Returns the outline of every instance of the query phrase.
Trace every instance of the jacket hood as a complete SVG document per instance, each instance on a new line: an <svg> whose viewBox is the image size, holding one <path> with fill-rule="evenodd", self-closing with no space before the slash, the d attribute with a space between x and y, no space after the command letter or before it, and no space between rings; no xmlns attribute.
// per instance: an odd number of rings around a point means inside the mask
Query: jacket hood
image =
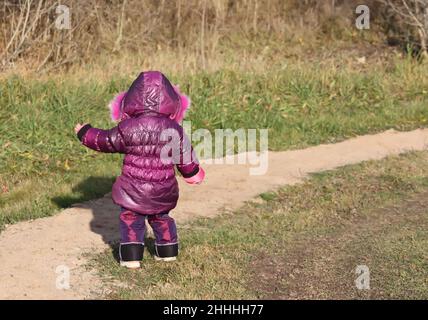
<svg viewBox="0 0 428 320"><path fill-rule="evenodd" d="M130 118L138 117L144 114L163 114L179 122L184 118L185 112L190 105L190 99L181 93L178 86L173 86L164 74L158 71L142 72L132 84L127 92L123 92L117 95L110 104L111 116L114 121L122 120Z"/></svg>

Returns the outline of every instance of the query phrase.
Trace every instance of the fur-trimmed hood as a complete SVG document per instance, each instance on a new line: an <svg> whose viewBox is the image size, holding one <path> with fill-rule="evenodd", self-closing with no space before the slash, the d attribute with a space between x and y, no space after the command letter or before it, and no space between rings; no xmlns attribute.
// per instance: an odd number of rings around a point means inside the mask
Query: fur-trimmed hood
<svg viewBox="0 0 428 320"><path fill-rule="evenodd" d="M119 121L130 118L138 117L144 114L151 114L156 113L166 115L177 122L182 122L186 112L190 105L190 98L181 93L179 87L172 85L165 75L158 71L147 71L140 74L130 87L128 91L119 93L109 104L111 115L113 121Z"/></svg>

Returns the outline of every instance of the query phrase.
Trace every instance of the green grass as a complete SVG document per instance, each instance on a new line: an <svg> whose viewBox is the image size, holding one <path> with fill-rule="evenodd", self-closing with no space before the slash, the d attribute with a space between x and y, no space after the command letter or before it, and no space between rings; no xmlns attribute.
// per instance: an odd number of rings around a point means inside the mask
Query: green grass
<svg viewBox="0 0 428 320"><path fill-rule="evenodd" d="M270 195L264 203L250 203L236 213L209 219L200 219L186 226L180 226L181 251L178 261L174 263L158 263L147 253L141 270L127 270L120 267L110 250L94 258L92 267L96 267L112 291L108 298L123 299L198 299L285 298L379 298L428 299L428 269L426 251L428 236L427 201L428 189L428 152L418 152L345 167L333 171L316 174L302 184L285 187ZM371 291L360 291L355 289L355 267L360 264L367 264L371 273Z"/></svg>
<svg viewBox="0 0 428 320"><path fill-rule="evenodd" d="M257 74L225 70L207 74L171 76L192 99L193 105L187 118L192 121L192 129L206 128L212 131L217 128L269 128L269 149L281 150L337 141L356 135L376 132L391 128L407 130L426 125L428 117L427 66L403 59L388 67L378 66L365 70L312 63L296 63L261 74ZM81 201L100 196L110 189L112 180L120 171L120 156L97 154L80 146L73 132L74 123L87 121L104 128L110 127L109 115L105 106L114 93L127 88L133 79L122 75L107 81L86 80L82 81L67 77L50 80L25 79L17 76L0 80L0 191L0 229L6 224L51 214L74 201ZM91 176L93 185L83 184Z"/></svg>

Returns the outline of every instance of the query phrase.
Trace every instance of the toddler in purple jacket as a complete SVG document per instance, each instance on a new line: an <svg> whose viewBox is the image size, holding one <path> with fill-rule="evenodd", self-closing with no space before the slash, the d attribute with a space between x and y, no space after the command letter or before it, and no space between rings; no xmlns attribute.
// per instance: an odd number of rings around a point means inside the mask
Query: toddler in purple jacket
<svg viewBox="0 0 428 320"><path fill-rule="evenodd" d="M156 71L142 72L126 92L120 93L110 104L112 119L119 122L117 126L108 130L97 129L88 124L76 126L75 130L80 141L87 147L100 152L125 154L121 175L115 181L112 192L113 201L121 207L120 218L120 229L121 235L119 253L121 265L130 268L139 268L143 257L144 247L145 221L147 219L155 234L155 260L174 261L178 253L178 241L175 220L169 216L169 212L176 206L179 194L178 185L175 175L175 166L188 184L198 184L203 181L205 174L199 164L192 147L180 124L190 103L189 98L182 94L162 73Z"/></svg>

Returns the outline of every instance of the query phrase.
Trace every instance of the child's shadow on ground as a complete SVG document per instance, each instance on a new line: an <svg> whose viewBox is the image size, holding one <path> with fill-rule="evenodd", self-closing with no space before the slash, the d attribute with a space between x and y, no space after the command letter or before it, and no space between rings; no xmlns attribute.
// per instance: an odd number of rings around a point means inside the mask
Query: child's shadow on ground
<svg viewBox="0 0 428 320"><path fill-rule="evenodd" d="M118 248L119 238L119 207L112 202L110 194L111 188L114 181L114 177L88 177L72 188L72 194L68 196L53 197L52 201L60 207L65 208L73 207L78 208L90 209L93 216L89 226L91 231L102 236L103 241L111 247L112 253L116 260L119 260ZM146 253L154 255L154 239L148 236L145 240Z"/></svg>

